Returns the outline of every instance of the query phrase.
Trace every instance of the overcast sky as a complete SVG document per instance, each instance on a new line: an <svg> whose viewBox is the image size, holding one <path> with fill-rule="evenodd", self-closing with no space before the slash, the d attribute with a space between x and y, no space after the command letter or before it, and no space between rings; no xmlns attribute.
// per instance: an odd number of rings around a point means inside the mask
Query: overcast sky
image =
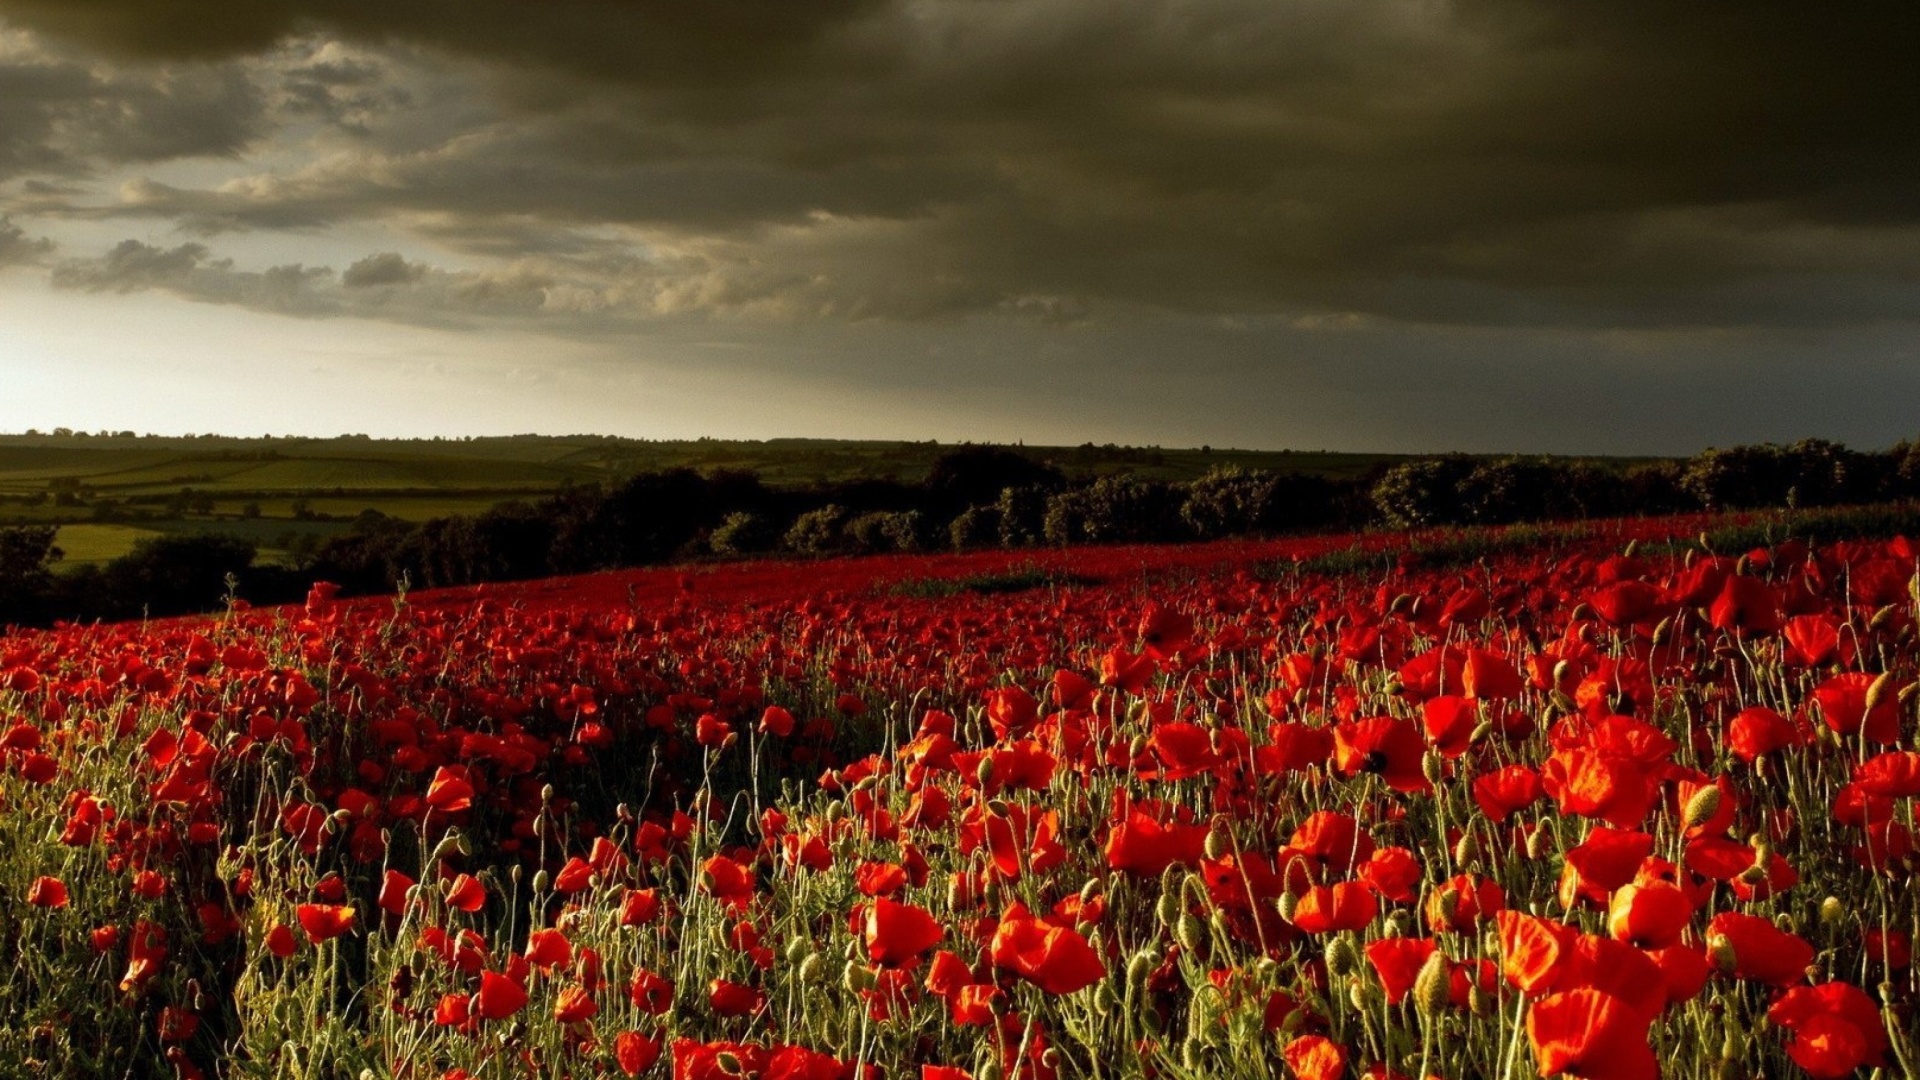
<svg viewBox="0 0 1920 1080"><path fill-rule="evenodd" d="M1823 436L1870 448L1920 434L1920 4L1519 0L274 0L0 0L0 431L60 425L162 432L444 434L595 431L647 437L804 435L1421 451L1688 452L1710 445Z"/></svg>

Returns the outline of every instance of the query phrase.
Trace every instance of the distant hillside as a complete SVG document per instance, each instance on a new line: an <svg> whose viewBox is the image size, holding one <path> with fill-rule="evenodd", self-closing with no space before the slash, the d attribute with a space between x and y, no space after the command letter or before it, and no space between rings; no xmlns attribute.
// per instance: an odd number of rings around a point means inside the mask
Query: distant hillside
<svg viewBox="0 0 1920 1080"><path fill-rule="evenodd" d="M684 467L707 473L731 469L757 474L769 487L790 489L871 480L917 484L954 444L793 438L763 440L648 440L586 435L436 439L179 437L59 432L0 435L0 524L60 524L66 566L98 563L125 553L139 540L166 533L215 531L246 538L270 558L309 549L369 510L404 521L480 512L507 501L540 497L572 485L610 485L637 473ZM1223 465L1354 481L1405 456L1338 452L1083 445L1009 447L1079 480L1118 474L1187 482Z"/></svg>

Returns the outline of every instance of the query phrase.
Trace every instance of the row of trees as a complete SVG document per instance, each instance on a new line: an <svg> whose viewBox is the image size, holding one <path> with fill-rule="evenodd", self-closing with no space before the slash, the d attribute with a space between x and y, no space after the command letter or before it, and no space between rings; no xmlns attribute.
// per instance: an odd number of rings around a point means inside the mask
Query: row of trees
<svg viewBox="0 0 1920 1080"><path fill-rule="evenodd" d="M963 447L940 458L924 482L859 481L800 489L770 488L752 473L673 470L638 474L610 490L574 487L537 502L507 503L481 514L410 523L368 512L290 567L256 566L253 545L225 536L160 536L102 567L49 572L58 555L52 527L0 529L0 623L32 623L57 618L124 618L208 609L218 604L231 574L256 604L296 599L311 580L331 580L356 593L541 577L712 556L735 557L778 552L807 555L1118 542L1172 542L1314 530L1506 523L1710 509L1814 506L1920 499L1920 446L1905 442L1883 453L1862 453L1822 439L1711 450L1687 460L1616 467L1543 458L1446 456L1405 460L1351 481L1226 467L1185 483L1121 474L1075 483L1053 467L1002 447Z"/></svg>

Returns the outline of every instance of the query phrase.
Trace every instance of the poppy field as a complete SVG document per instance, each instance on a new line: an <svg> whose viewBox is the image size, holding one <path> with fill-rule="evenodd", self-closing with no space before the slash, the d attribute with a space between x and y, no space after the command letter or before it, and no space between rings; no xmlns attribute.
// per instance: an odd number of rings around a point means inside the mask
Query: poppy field
<svg viewBox="0 0 1920 1080"><path fill-rule="evenodd" d="M319 583L304 605L205 618L13 632L0 646L0 1076L400 1078L419 1080L646 1076L696 1080L1402 1077L1920 1076L1914 967L1920 546L1896 536L1716 549L1696 518L1593 524L1451 558L1424 557L1406 536L919 556L657 570L349 602Z"/></svg>

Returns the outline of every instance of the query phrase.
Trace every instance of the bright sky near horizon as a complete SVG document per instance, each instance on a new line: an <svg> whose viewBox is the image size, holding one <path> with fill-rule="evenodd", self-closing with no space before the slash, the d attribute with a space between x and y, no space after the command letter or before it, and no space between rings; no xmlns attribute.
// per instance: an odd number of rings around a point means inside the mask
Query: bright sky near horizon
<svg viewBox="0 0 1920 1080"><path fill-rule="evenodd" d="M601 432L645 437L835 437L1355 449L1687 453L1709 445L1822 436L1870 449L1920 430L1920 87L1909 62L1920 10L1909 4L1586 4L1568 0L717 0L706 3L267 0L0 0L0 427L396 435Z"/></svg>

